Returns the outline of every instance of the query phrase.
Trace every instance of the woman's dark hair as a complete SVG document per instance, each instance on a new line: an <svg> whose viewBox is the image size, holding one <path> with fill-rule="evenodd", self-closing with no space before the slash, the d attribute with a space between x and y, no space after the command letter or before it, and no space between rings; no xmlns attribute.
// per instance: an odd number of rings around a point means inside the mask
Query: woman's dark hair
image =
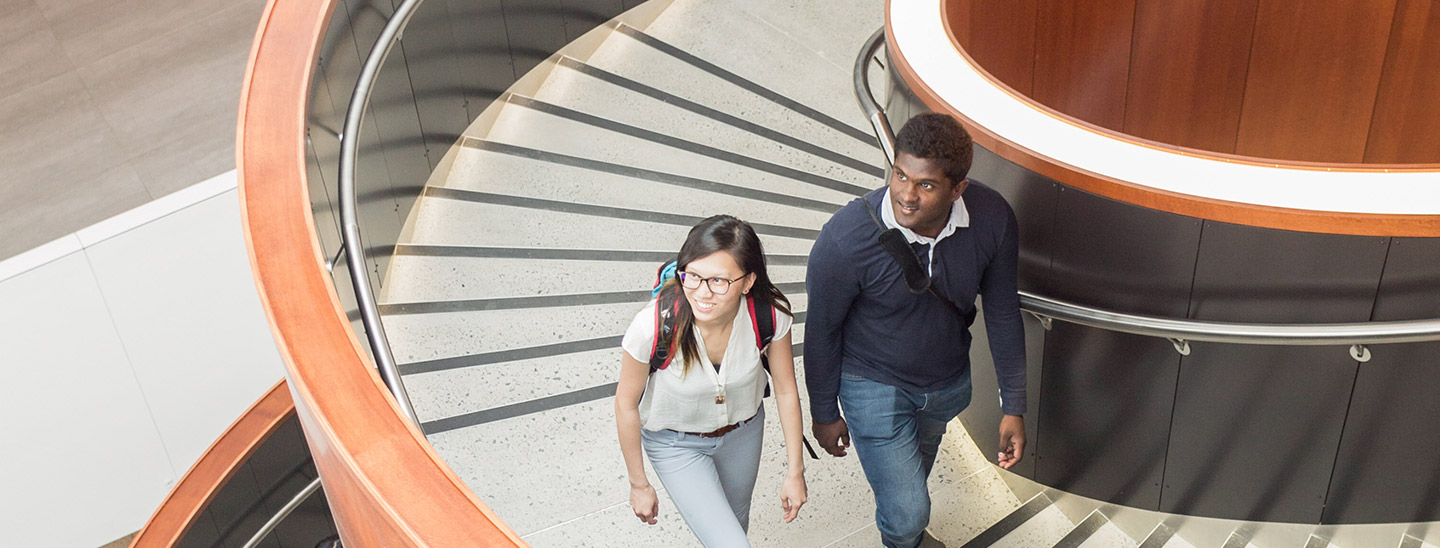
<svg viewBox="0 0 1440 548"><path fill-rule="evenodd" d="M760 304L768 304L787 315L791 314L789 301L775 286L769 278L762 245L754 230L749 224L730 215L717 215L705 219L691 229L677 256L677 272L684 272L690 262L720 251L729 253L746 274L755 274L755 279L749 295ZM700 350L693 331L694 315L677 277L666 282L659 294L659 303L671 303L678 299L674 336L671 343L671 355L675 356L675 346L679 347L683 373L687 373L691 364L700 362Z"/></svg>

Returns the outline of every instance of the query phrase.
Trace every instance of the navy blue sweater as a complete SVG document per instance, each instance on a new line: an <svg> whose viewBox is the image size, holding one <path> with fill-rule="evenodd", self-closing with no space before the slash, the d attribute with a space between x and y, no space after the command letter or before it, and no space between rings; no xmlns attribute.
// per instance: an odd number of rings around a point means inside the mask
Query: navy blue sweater
<svg viewBox="0 0 1440 548"><path fill-rule="evenodd" d="M937 390L969 374L970 325L974 322L976 295L982 297L986 327L1000 388L1003 414L1021 415L1026 409L1026 375L1024 335L1017 291L1018 227L1013 211L999 193L973 180L962 196L970 216L970 227L960 228L936 244L932 269L933 286L960 308L961 316L929 292L918 295L908 292L898 264L878 243L879 230L859 199L847 204L825 224L809 255L806 283L808 296L803 364L813 420L820 424L840 419L837 398L841 371L893 386L924 392ZM883 187L865 196L878 217L887 188Z"/></svg>

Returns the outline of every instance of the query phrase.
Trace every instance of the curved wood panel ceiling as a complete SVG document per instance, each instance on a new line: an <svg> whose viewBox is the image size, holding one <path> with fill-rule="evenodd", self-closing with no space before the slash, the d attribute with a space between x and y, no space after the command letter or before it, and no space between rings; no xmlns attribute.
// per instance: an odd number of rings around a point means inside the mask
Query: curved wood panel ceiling
<svg viewBox="0 0 1440 548"><path fill-rule="evenodd" d="M1440 147L1406 145L1432 139L1440 125L1440 78L1432 63L1440 49L1440 15L1432 0L1318 0L1302 3L1283 0L1023 0L1013 3L994 0L949 0L944 7L954 38L979 65L1018 92L1067 115L1139 138L1206 151L1291 161L1412 164L1440 162Z"/></svg>
<svg viewBox="0 0 1440 548"><path fill-rule="evenodd" d="M1435 144L1440 135L1440 5L1432 0L1399 0L1391 33L1391 44L1387 51L1364 161L1371 163L1399 163L1413 161L1433 162L1440 153L1440 145Z"/></svg>
<svg viewBox="0 0 1440 548"><path fill-rule="evenodd" d="M246 75L239 112L237 154L243 227L259 294L286 365L297 414L323 482L326 498L345 544L357 546L526 546L445 464L416 427L404 418L351 330L318 247L306 183L305 120L317 55L331 14L340 0L270 0L262 16Z"/></svg>
<svg viewBox="0 0 1440 548"><path fill-rule="evenodd" d="M1002 46L978 45L988 39L1024 51L1028 40L1036 52L1065 49L1038 45L1041 40L1073 40L1081 35L1063 32L1057 38L1025 33L1026 2L991 26L948 22L982 10L1003 10L994 0L919 0L887 3L888 48L898 74L931 109L953 113L969 125L979 143L1015 163L1079 189L1145 207L1200 218L1262 227L1322 233L1389 236L1440 236L1440 164L1376 165L1266 159L1201 150L1128 135L1066 114L1035 101L1017 89L1044 80L1034 67L1008 65L995 71L1015 83L1013 87L980 67L962 46L967 43L998 57L1020 60L1023 54L997 55ZM1139 0L1131 18L1142 27L1176 17L1232 23L1223 32L1236 36L1256 32L1236 20L1269 0L1188 0L1177 5ZM1423 96L1440 83L1420 69L1418 59L1432 50L1429 22L1398 27L1427 40L1420 45L1390 50L1417 76L1401 78L1387 72L1379 88L1400 97ZM1229 123L1238 132L1245 97L1232 93L1173 108L1164 104L1139 106L1195 126L1233 110ZM1204 50L1213 36L1203 32L1165 34L1150 31L1130 41L1130 49L1143 48ZM1245 81L1238 69L1213 69L1177 80L1178 86L1204 91L1218 80ZM1124 107L1145 103L1129 96L1130 82L1138 81L1137 70L1184 75L1185 63L1168 64L1148 58L1128 70ZM1064 15L1069 21L1124 20L1122 16ZM1430 11L1417 6L1405 11L1405 21L1420 17L1433 18ZM1209 143L1235 139L1237 133L1209 132ZM1034 0L1038 17L1050 0ZM1409 111L1433 112L1427 105ZM1410 124L1425 131L1427 123ZM1396 0L1404 6L1413 0Z"/></svg>

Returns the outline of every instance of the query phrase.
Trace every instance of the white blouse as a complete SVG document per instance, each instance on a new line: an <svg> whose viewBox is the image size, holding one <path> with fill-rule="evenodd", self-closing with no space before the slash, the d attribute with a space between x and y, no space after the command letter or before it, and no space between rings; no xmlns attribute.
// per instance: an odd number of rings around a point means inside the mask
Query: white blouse
<svg viewBox="0 0 1440 548"><path fill-rule="evenodd" d="M669 366L650 375L639 405L641 424L644 429L655 431L667 429L685 432L709 432L753 417L761 404L768 378L760 362L760 352L755 343L755 330L743 301L734 319L723 360L718 373L705 350L705 342L697 326L694 330L700 352L700 363L691 364L687 373L683 374L682 353L677 350ZM635 359L648 365L655 340L655 311L656 301L652 299L635 317L622 340L622 348ZM775 332L772 340L779 340L788 334L793 318L775 309Z"/></svg>

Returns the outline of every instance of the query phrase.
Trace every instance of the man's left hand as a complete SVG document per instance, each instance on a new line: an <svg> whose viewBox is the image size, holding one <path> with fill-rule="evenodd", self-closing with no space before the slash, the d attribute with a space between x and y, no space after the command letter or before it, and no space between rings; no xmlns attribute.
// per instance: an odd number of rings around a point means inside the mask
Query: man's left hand
<svg viewBox="0 0 1440 548"><path fill-rule="evenodd" d="M998 463L1002 468L1009 469L1021 460L1026 440L1024 428L1023 415L1004 415L1000 421L999 430L999 450Z"/></svg>

